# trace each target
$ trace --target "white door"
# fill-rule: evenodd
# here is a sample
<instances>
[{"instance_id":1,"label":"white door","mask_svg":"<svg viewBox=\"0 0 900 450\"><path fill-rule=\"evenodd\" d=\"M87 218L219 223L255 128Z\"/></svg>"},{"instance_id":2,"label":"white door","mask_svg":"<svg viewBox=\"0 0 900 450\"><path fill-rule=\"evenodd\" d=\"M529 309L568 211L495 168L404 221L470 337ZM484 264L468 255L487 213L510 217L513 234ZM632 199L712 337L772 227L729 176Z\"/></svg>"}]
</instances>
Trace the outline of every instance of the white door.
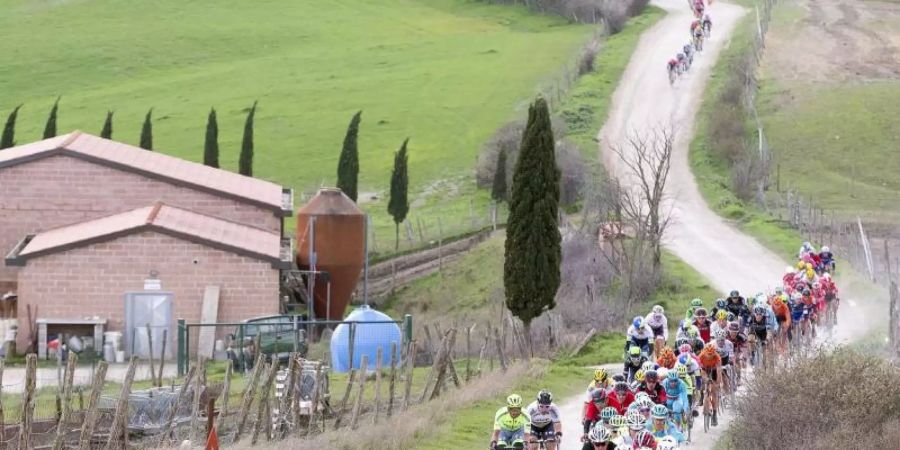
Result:
<instances>
[{"instance_id":1,"label":"white door","mask_svg":"<svg viewBox=\"0 0 900 450\"><path fill-rule=\"evenodd\" d=\"M127 354L137 356L141 359L148 359L150 355L151 343L154 358L159 358L162 350L164 334L166 341L165 358L171 357L173 353L172 344L174 340L172 322L172 304L173 294L169 292L151 292L138 292L126 293L125 298L126 319L125 336L125 350Z\"/></svg>"}]
</instances>

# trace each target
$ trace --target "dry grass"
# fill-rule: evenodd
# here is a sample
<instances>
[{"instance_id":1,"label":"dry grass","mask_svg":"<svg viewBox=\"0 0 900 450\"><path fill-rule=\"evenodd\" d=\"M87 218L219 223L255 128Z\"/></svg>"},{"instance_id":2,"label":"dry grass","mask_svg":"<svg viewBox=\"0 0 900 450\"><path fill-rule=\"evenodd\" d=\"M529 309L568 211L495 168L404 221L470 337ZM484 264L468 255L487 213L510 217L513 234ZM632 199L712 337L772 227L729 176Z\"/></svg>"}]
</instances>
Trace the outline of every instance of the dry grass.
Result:
<instances>
[{"instance_id":1,"label":"dry grass","mask_svg":"<svg viewBox=\"0 0 900 450\"><path fill-rule=\"evenodd\" d=\"M547 364L519 362L511 366L503 376L493 373L472 381L461 389L456 391L448 391L446 395L434 401L412 407L408 410L389 418L383 417L378 425L371 425L371 417L361 418L360 423L366 424L351 432L346 428L332 430L308 440L294 438L272 444L252 447L247 444L240 444L234 448L259 450L269 448L316 449L349 449L374 448L372 443L377 443L376 448L404 449L413 447L417 441L428 437L438 425L446 422L459 410L477 401L495 396L506 391L523 377L537 378L543 375L548 368Z\"/></svg>"}]
</instances>

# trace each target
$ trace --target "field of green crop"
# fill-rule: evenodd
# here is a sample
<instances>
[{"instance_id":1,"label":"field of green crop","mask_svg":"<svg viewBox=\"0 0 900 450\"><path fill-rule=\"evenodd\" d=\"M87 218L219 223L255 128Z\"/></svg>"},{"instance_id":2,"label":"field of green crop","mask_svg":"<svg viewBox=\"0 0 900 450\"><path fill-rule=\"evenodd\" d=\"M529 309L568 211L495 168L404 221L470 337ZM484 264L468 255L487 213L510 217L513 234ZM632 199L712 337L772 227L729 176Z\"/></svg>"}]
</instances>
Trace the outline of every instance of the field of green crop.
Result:
<instances>
[{"instance_id":1,"label":"field of green crop","mask_svg":"<svg viewBox=\"0 0 900 450\"><path fill-rule=\"evenodd\" d=\"M453 228L450 218L469 215L470 206L483 213L487 195L475 196L471 173L479 148L495 129L522 111L539 87L571 60L590 35L590 26L571 25L562 19L534 14L522 7L500 6L462 0L331 0L183 1L125 2L109 0L0 0L0 26L4 31L0 46L0 113L3 119L15 105L24 104L19 116L16 139L21 143L39 139L49 109L55 98L62 95L59 132L77 129L98 134L107 110L115 110L114 139L137 144L144 113L154 107L154 145L159 151L200 162L207 114L212 105L218 110L222 167L236 170L243 123L248 107L257 99L255 174L307 193L335 182L336 163L347 124L355 111L364 110L360 138L360 191L381 193L379 201L367 203L386 238L393 238L393 228L384 212L393 154L404 138L410 137L411 216L445 217L444 227Z\"/></svg>"}]
</instances>

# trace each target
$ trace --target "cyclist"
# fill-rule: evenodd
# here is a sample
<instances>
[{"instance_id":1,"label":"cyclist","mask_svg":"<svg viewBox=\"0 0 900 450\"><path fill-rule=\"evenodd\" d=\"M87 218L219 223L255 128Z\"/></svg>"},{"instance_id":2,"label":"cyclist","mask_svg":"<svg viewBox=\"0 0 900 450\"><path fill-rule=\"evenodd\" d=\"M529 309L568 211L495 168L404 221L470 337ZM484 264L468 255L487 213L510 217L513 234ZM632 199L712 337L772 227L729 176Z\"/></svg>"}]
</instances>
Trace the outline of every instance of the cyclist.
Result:
<instances>
[{"instance_id":1,"label":"cyclist","mask_svg":"<svg viewBox=\"0 0 900 450\"><path fill-rule=\"evenodd\" d=\"M718 330L715 336L715 341L716 351L718 352L721 359L722 372L726 375L725 380L727 383L731 374L731 364L734 359L734 346L732 342L727 339L727 334L726 330ZM729 389L735 389L735 386L728 386Z\"/></svg>"},{"instance_id":2,"label":"cyclist","mask_svg":"<svg viewBox=\"0 0 900 450\"><path fill-rule=\"evenodd\" d=\"M623 441L627 444L631 445L636 442L636 437L639 432L645 431L646 419L644 416L636 412L631 412L626 415L626 425L628 429L628 434Z\"/></svg>"},{"instance_id":3,"label":"cyclist","mask_svg":"<svg viewBox=\"0 0 900 450\"><path fill-rule=\"evenodd\" d=\"M812 336L815 337L815 328L817 316L817 305L816 298L812 296L812 291L809 289L804 289L801 293L801 302L804 306L804 314L808 322L808 326L812 328Z\"/></svg>"},{"instance_id":4,"label":"cyclist","mask_svg":"<svg viewBox=\"0 0 900 450\"><path fill-rule=\"evenodd\" d=\"M655 305L646 317L644 321L652 331L654 339L654 351L658 354L659 352L668 340L668 322L661 305Z\"/></svg>"},{"instance_id":5,"label":"cyclist","mask_svg":"<svg viewBox=\"0 0 900 450\"><path fill-rule=\"evenodd\" d=\"M687 366L680 363L676 365L674 370L677 374L679 378L685 385L687 389L687 410L690 410L693 414L694 394L695 389L693 376L689 372Z\"/></svg>"},{"instance_id":6,"label":"cyclist","mask_svg":"<svg viewBox=\"0 0 900 450\"><path fill-rule=\"evenodd\" d=\"M738 364L742 364L743 356L745 355L745 351L747 340L746 334L741 331L740 323L735 322L729 322L727 329L727 340L731 342L734 350L733 353L735 360Z\"/></svg>"},{"instance_id":7,"label":"cyclist","mask_svg":"<svg viewBox=\"0 0 900 450\"><path fill-rule=\"evenodd\" d=\"M616 446L625 447L625 437L628 436L628 430L625 415L615 415L610 421L610 431L612 434L612 441Z\"/></svg>"},{"instance_id":8,"label":"cyclist","mask_svg":"<svg viewBox=\"0 0 900 450\"><path fill-rule=\"evenodd\" d=\"M614 437L612 432L603 426L595 425L587 435L582 450L613 450L617 448L617 444L613 442Z\"/></svg>"},{"instance_id":9,"label":"cyclist","mask_svg":"<svg viewBox=\"0 0 900 450\"><path fill-rule=\"evenodd\" d=\"M716 318L719 311L727 311L727 301L723 298L716 298L715 304L711 310L711 315Z\"/></svg>"},{"instance_id":10,"label":"cyclist","mask_svg":"<svg viewBox=\"0 0 900 450\"><path fill-rule=\"evenodd\" d=\"M624 415L629 407L635 400L635 395L628 387L627 383L624 381L619 381L614 386L612 394L607 397L607 405L616 409L619 415Z\"/></svg>"},{"instance_id":11,"label":"cyclist","mask_svg":"<svg viewBox=\"0 0 900 450\"><path fill-rule=\"evenodd\" d=\"M678 74L678 60L675 58L671 58L667 63L667 73L673 78L669 81L674 81L674 75Z\"/></svg>"},{"instance_id":12,"label":"cyclist","mask_svg":"<svg viewBox=\"0 0 900 450\"><path fill-rule=\"evenodd\" d=\"M636 432L633 436L632 449L641 450L649 449L651 450L655 450L657 446L656 439L650 431L649 432L646 428Z\"/></svg>"},{"instance_id":13,"label":"cyclist","mask_svg":"<svg viewBox=\"0 0 900 450\"><path fill-rule=\"evenodd\" d=\"M518 449L523 449L526 441L530 440L530 418L526 413L522 411L523 401L521 396L517 394L512 394L507 397L507 402L506 406L502 407L495 413L493 431L491 441L491 449L496 450L500 448L512 447Z\"/></svg>"},{"instance_id":14,"label":"cyclist","mask_svg":"<svg viewBox=\"0 0 900 450\"><path fill-rule=\"evenodd\" d=\"M772 329L771 327L771 323L766 317L765 307L760 306L754 307L752 316L748 326L748 335L759 342L764 355L766 350L767 340Z\"/></svg>"},{"instance_id":15,"label":"cyclist","mask_svg":"<svg viewBox=\"0 0 900 450\"><path fill-rule=\"evenodd\" d=\"M704 10L704 5L703 0L695 0L693 9L696 17L702 17Z\"/></svg>"},{"instance_id":16,"label":"cyclist","mask_svg":"<svg viewBox=\"0 0 900 450\"><path fill-rule=\"evenodd\" d=\"M666 393L662 386L660 385L658 372L655 370L645 371L644 380L635 391L636 393L645 392L653 403L665 403L666 399Z\"/></svg>"},{"instance_id":17,"label":"cyclist","mask_svg":"<svg viewBox=\"0 0 900 450\"><path fill-rule=\"evenodd\" d=\"M831 276L829 273L823 274L821 279L822 285L825 291L825 295L824 299L826 304L826 308L833 308L833 314L835 325L837 320L837 309L839 305L838 289Z\"/></svg>"},{"instance_id":18,"label":"cyclist","mask_svg":"<svg viewBox=\"0 0 900 450\"><path fill-rule=\"evenodd\" d=\"M833 254L828 246L822 246L819 255L822 272L833 272L836 266Z\"/></svg>"},{"instance_id":19,"label":"cyclist","mask_svg":"<svg viewBox=\"0 0 900 450\"><path fill-rule=\"evenodd\" d=\"M703 383L710 383L710 388L713 392L718 389L721 371L721 358L714 343L709 343L704 347L699 356L699 362L703 379ZM710 399L713 412L712 417L712 425L717 427L717 417L718 401L714 394Z\"/></svg>"},{"instance_id":20,"label":"cyclist","mask_svg":"<svg viewBox=\"0 0 900 450\"><path fill-rule=\"evenodd\" d=\"M689 42L683 46L683 51L687 59L688 64L688 68L693 63L694 51L693 45Z\"/></svg>"},{"instance_id":21,"label":"cyclist","mask_svg":"<svg viewBox=\"0 0 900 450\"><path fill-rule=\"evenodd\" d=\"M705 343L710 341L711 334L711 323L707 316L707 310L703 307L696 309L694 313L695 317L693 324L699 331L700 340L701 338Z\"/></svg>"},{"instance_id":22,"label":"cyclist","mask_svg":"<svg viewBox=\"0 0 900 450\"><path fill-rule=\"evenodd\" d=\"M707 13L703 16L702 23L702 27L706 35L708 36L711 34L712 22L710 17Z\"/></svg>"},{"instance_id":23,"label":"cyclist","mask_svg":"<svg viewBox=\"0 0 900 450\"><path fill-rule=\"evenodd\" d=\"M651 421L647 423L646 427L656 439L660 439L666 436L673 436L677 442L685 442L685 437L676 424L669 420L668 411L665 405L657 404L652 407L651 412Z\"/></svg>"},{"instance_id":24,"label":"cyclist","mask_svg":"<svg viewBox=\"0 0 900 450\"><path fill-rule=\"evenodd\" d=\"M608 397L605 390L597 389L591 392L592 401L586 405L585 412L582 419L583 429L584 435L583 433L582 440L584 441L590 430L595 424L602 421L601 412L608 406Z\"/></svg>"},{"instance_id":25,"label":"cyclist","mask_svg":"<svg viewBox=\"0 0 900 450\"><path fill-rule=\"evenodd\" d=\"M749 316L749 310L745 298L740 295L739 291L733 289L726 300L726 309L737 317L741 318L743 323L745 323Z\"/></svg>"},{"instance_id":26,"label":"cyclist","mask_svg":"<svg viewBox=\"0 0 900 450\"><path fill-rule=\"evenodd\" d=\"M553 397L551 392L547 389L543 389L536 395L536 400L529 405L526 409L526 415L531 418L530 434L533 439L541 439L545 440L547 450L556 450L556 442L562 435L562 428L560 420L560 413L558 408L553 402ZM531 443L530 448L534 450L538 448L536 443Z\"/></svg>"},{"instance_id":27,"label":"cyclist","mask_svg":"<svg viewBox=\"0 0 900 450\"><path fill-rule=\"evenodd\" d=\"M652 353L650 340L654 335L652 329L645 323L644 318L640 316L635 316L626 333L627 340L625 346L626 351L631 346L636 346L640 348L643 353L648 355Z\"/></svg>"},{"instance_id":28,"label":"cyclist","mask_svg":"<svg viewBox=\"0 0 900 450\"><path fill-rule=\"evenodd\" d=\"M586 395L582 414L586 414L586 409L592 398L591 394L593 390L598 389L608 390L610 383L610 379L607 371L603 368L597 368L594 372L592 381L589 384L586 391Z\"/></svg>"},{"instance_id":29,"label":"cyclist","mask_svg":"<svg viewBox=\"0 0 900 450\"><path fill-rule=\"evenodd\" d=\"M786 289L792 289L795 282L797 273L793 266L787 266L784 273L782 280L783 284Z\"/></svg>"},{"instance_id":30,"label":"cyclist","mask_svg":"<svg viewBox=\"0 0 900 450\"><path fill-rule=\"evenodd\" d=\"M648 359L646 355L642 353L640 348L636 346L633 346L628 349L628 354L625 360L623 372L624 372L627 382L632 382L636 373Z\"/></svg>"},{"instance_id":31,"label":"cyclist","mask_svg":"<svg viewBox=\"0 0 900 450\"><path fill-rule=\"evenodd\" d=\"M677 358L672 349L668 347L664 347L660 353L660 357L658 358L657 362L661 368L672 369L677 362Z\"/></svg>"},{"instance_id":32,"label":"cyclist","mask_svg":"<svg viewBox=\"0 0 900 450\"><path fill-rule=\"evenodd\" d=\"M693 37L695 34L696 30L700 29L702 27L702 23L700 19L696 19L691 22L690 27L690 35Z\"/></svg>"},{"instance_id":33,"label":"cyclist","mask_svg":"<svg viewBox=\"0 0 900 450\"><path fill-rule=\"evenodd\" d=\"M680 424L682 419L682 414L689 409L688 390L687 384L679 378L679 374L676 370L668 371L666 378L662 383L666 394L666 398L665 407L672 411L674 415L675 422Z\"/></svg>"},{"instance_id":34,"label":"cyclist","mask_svg":"<svg viewBox=\"0 0 900 450\"><path fill-rule=\"evenodd\" d=\"M788 331L791 327L791 312L789 307L783 299L783 296L776 296L772 301L772 311L779 330L777 334L779 346L783 346L786 342Z\"/></svg>"},{"instance_id":35,"label":"cyclist","mask_svg":"<svg viewBox=\"0 0 900 450\"><path fill-rule=\"evenodd\" d=\"M679 73L682 73L686 71L686 57L684 53L680 52L676 54L676 59L678 62L678 67Z\"/></svg>"},{"instance_id":36,"label":"cyclist","mask_svg":"<svg viewBox=\"0 0 900 450\"><path fill-rule=\"evenodd\" d=\"M689 322L693 321L694 317L694 313L696 309L700 308L704 305L700 298L695 298L691 300L690 305L686 313L685 318Z\"/></svg>"},{"instance_id":37,"label":"cyclist","mask_svg":"<svg viewBox=\"0 0 900 450\"><path fill-rule=\"evenodd\" d=\"M711 335L715 336L717 331L721 330L725 331L728 324L727 318L729 313L725 310L721 310L714 314L715 320L711 326Z\"/></svg>"},{"instance_id":38,"label":"cyclist","mask_svg":"<svg viewBox=\"0 0 900 450\"><path fill-rule=\"evenodd\" d=\"M693 35L695 48L699 51L702 51L703 47L703 38L704 40L702 28L699 27L694 30Z\"/></svg>"}]
</instances>

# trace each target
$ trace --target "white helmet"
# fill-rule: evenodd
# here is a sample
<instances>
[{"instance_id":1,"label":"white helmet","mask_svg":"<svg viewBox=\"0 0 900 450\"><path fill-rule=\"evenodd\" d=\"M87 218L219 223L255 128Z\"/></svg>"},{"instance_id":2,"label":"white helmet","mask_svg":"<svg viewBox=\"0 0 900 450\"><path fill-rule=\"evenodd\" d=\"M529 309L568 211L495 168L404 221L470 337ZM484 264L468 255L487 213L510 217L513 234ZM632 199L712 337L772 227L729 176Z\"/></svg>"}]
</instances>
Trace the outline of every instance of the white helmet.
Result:
<instances>
[{"instance_id":1,"label":"white helmet","mask_svg":"<svg viewBox=\"0 0 900 450\"><path fill-rule=\"evenodd\" d=\"M646 372L650 370L654 370L656 364L652 361L646 361L642 364L641 369L645 372Z\"/></svg>"},{"instance_id":2,"label":"white helmet","mask_svg":"<svg viewBox=\"0 0 900 450\"><path fill-rule=\"evenodd\" d=\"M790 274L794 273L794 268L791 266L787 266L785 270L785 274Z\"/></svg>"},{"instance_id":3,"label":"white helmet","mask_svg":"<svg viewBox=\"0 0 900 450\"><path fill-rule=\"evenodd\" d=\"M821 252L830 252L830 248L827 246L822 246L821 248Z\"/></svg>"},{"instance_id":4,"label":"white helmet","mask_svg":"<svg viewBox=\"0 0 900 450\"><path fill-rule=\"evenodd\" d=\"M636 411L634 411L627 414L626 419L626 425L630 430L639 431L645 429L646 419L643 415Z\"/></svg>"},{"instance_id":5,"label":"white helmet","mask_svg":"<svg viewBox=\"0 0 900 450\"><path fill-rule=\"evenodd\" d=\"M822 275L822 278L827 279L831 279L831 277L830 273L827 272Z\"/></svg>"},{"instance_id":6,"label":"white helmet","mask_svg":"<svg viewBox=\"0 0 900 450\"><path fill-rule=\"evenodd\" d=\"M672 436L666 436L658 441L657 446L657 450L678 450L678 444L676 439Z\"/></svg>"},{"instance_id":7,"label":"white helmet","mask_svg":"<svg viewBox=\"0 0 900 450\"><path fill-rule=\"evenodd\" d=\"M598 444L608 442L612 439L612 435L610 431L606 429L601 422L597 422L592 428L588 437L591 442Z\"/></svg>"},{"instance_id":8,"label":"white helmet","mask_svg":"<svg viewBox=\"0 0 900 450\"><path fill-rule=\"evenodd\" d=\"M661 315L664 314L664 310L662 306L660 305L654 305L652 309L652 313Z\"/></svg>"}]
</instances>

